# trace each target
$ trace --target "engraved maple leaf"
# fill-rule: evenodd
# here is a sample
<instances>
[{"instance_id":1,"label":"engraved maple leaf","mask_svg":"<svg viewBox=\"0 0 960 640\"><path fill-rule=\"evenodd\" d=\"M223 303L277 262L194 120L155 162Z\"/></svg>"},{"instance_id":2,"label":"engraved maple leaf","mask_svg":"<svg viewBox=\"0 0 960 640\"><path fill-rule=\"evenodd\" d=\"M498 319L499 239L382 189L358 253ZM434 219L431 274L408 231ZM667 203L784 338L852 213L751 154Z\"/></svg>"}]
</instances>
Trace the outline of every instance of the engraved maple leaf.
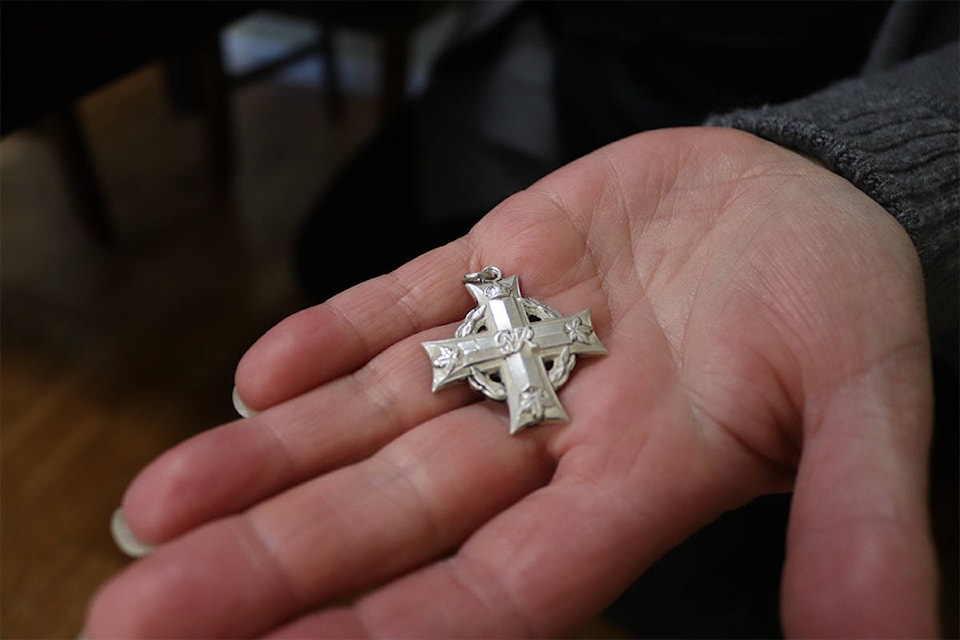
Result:
<instances>
[{"instance_id":1,"label":"engraved maple leaf","mask_svg":"<svg viewBox=\"0 0 960 640\"><path fill-rule=\"evenodd\" d=\"M592 327L582 322L581 317L576 317L564 324L564 328L567 336L571 341L580 342L586 344L590 342L593 331Z\"/></svg>"},{"instance_id":2,"label":"engraved maple leaf","mask_svg":"<svg viewBox=\"0 0 960 640\"><path fill-rule=\"evenodd\" d=\"M542 420L545 412L544 402L546 398L546 394L539 387L529 387L521 392L519 398L519 412L522 414L529 414L534 421L538 422Z\"/></svg>"},{"instance_id":3,"label":"engraved maple leaf","mask_svg":"<svg viewBox=\"0 0 960 640\"><path fill-rule=\"evenodd\" d=\"M444 373L448 373L460 363L462 354L459 348L454 346L440 346L438 355L433 359L433 366L444 371Z\"/></svg>"}]
</instances>

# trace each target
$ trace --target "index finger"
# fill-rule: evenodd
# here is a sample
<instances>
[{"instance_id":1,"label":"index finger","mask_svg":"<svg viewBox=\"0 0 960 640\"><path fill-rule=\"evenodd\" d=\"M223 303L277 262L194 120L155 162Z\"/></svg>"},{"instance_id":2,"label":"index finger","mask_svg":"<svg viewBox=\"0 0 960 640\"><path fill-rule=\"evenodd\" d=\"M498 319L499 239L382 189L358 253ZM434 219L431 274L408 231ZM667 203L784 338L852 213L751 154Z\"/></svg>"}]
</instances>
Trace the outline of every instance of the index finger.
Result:
<instances>
[{"instance_id":1,"label":"index finger","mask_svg":"<svg viewBox=\"0 0 960 640\"><path fill-rule=\"evenodd\" d=\"M465 313L469 304L458 281L450 277L450 273L464 273L470 269L472 251L465 237L428 253L390 273L360 284L319 305L301 311L283 320L260 338L245 354L238 365L235 378L237 392L245 405L253 410L262 410L299 395L328 381L355 370L390 345L425 328L454 321Z\"/></svg>"}]
</instances>

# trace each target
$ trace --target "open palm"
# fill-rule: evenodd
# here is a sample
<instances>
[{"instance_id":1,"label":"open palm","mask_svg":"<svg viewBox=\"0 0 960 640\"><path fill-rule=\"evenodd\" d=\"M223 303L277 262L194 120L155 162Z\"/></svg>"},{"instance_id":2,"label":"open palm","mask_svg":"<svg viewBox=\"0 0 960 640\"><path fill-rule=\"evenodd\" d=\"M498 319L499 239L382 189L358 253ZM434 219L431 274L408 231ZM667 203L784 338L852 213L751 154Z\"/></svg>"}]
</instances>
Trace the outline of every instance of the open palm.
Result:
<instances>
[{"instance_id":1,"label":"open palm","mask_svg":"<svg viewBox=\"0 0 960 640\"><path fill-rule=\"evenodd\" d=\"M132 530L161 548L107 584L92 604L87 629L91 636L553 636L597 613L659 556L720 514L765 493L794 490L784 581L783 623L790 634L911 635L934 633L935 572L926 520L926 459L930 426L930 387L921 280L914 250L894 219L851 185L805 158L743 133L714 128L649 132L616 143L559 170L501 204L463 238L282 322L251 348L237 371L238 393L260 414L207 432L161 456L132 484L123 504ZM580 361L560 396L571 422L540 425L509 437L507 409L459 387L430 394L430 366L420 342L447 338L472 303L459 278L490 264L519 275L523 292L567 314L588 308L609 356Z\"/></svg>"}]
</instances>

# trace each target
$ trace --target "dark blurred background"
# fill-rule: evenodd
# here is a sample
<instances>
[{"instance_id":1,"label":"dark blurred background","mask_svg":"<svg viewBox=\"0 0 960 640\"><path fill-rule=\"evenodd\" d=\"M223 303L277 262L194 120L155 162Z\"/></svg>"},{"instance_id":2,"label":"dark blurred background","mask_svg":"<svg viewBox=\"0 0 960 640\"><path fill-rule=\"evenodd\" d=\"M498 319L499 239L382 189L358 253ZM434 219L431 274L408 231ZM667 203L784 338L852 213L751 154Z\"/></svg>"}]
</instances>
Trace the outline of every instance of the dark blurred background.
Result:
<instances>
[{"instance_id":1,"label":"dark blurred background","mask_svg":"<svg viewBox=\"0 0 960 640\"><path fill-rule=\"evenodd\" d=\"M247 346L283 316L460 234L497 201L578 154L639 129L698 122L711 112L802 95L859 69L889 3L831 3L829 21L817 3L513 3L403 2L29 3L0 3L2 106L0 156L0 384L2 388L2 546L0 550L0 636L74 638L95 587L129 561L113 546L107 524L129 479L156 454L196 432L235 417L229 400L234 366ZM659 563L604 615L578 632L578 637L776 637L779 575L789 497L769 497L724 517ZM936 450L948 452L935 468L935 513L945 579L945 630L956 635L956 431L939 430ZM943 395L955 394L955 372L940 375ZM941 420L956 426L956 403L947 403ZM732 69L738 74L718 83L718 74Z\"/></svg>"}]
</instances>

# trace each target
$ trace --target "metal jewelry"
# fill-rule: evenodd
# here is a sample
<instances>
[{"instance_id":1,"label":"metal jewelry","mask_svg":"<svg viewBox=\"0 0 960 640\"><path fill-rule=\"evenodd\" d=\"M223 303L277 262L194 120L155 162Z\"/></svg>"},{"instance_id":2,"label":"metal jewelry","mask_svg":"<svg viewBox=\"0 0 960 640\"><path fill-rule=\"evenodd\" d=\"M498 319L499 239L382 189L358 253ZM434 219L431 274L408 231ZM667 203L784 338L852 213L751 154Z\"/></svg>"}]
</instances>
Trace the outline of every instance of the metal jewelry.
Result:
<instances>
[{"instance_id":1,"label":"metal jewelry","mask_svg":"<svg viewBox=\"0 0 960 640\"><path fill-rule=\"evenodd\" d=\"M578 355L603 355L607 353L593 329L589 309L567 316L533 298L521 298L517 274L503 279L498 267L487 267L478 272L467 274L462 279L478 306L468 313L452 339L423 342L433 368L432 390L435 392L452 383L464 380L475 390L492 400L507 402L510 414L510 433L514 434L527 427L548 420L565 421L569 419L554 391L566 382Z\"/></svg>"}]
</instances>

